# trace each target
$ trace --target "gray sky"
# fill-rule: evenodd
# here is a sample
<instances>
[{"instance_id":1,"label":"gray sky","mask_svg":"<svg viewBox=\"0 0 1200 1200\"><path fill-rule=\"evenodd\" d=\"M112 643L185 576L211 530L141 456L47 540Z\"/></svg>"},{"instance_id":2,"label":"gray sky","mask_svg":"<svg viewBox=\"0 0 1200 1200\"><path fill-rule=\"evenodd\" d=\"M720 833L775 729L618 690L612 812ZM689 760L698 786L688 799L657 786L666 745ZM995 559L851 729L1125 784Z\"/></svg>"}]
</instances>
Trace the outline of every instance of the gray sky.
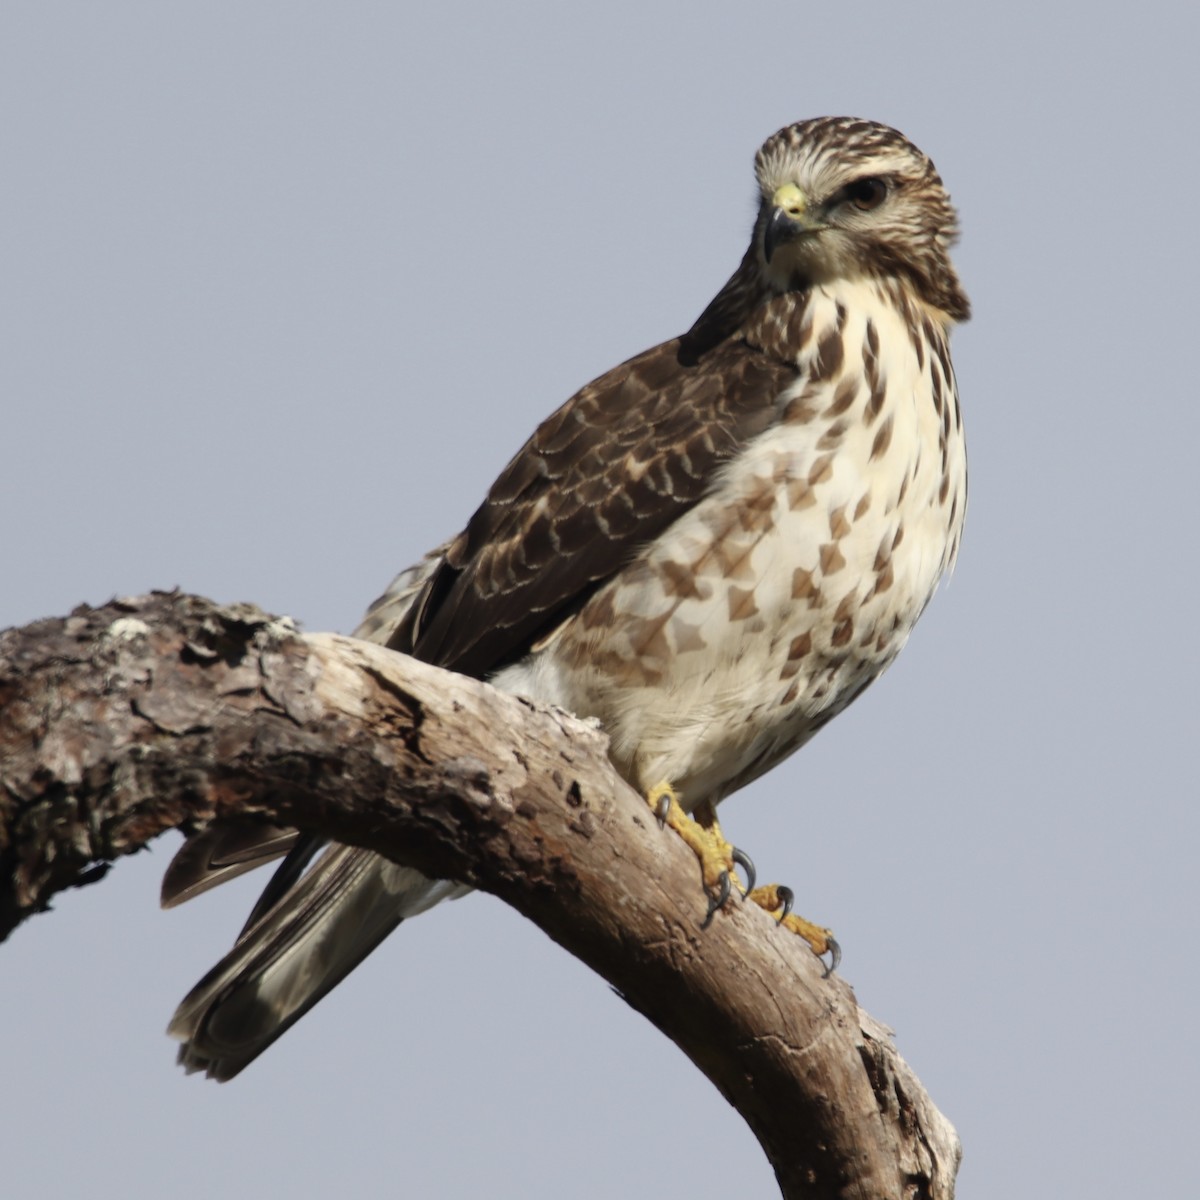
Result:
<instances>
[{"instance_id":1,"label":"gray sky","mask_svg":"<svg viewBox=\"0 0 1200 1200\"><path fill-rule=\"evenodd\" d=\"M738 263L753 219L752 153L781 124L821 113L851 112L896 124L932 155L961 210L965 235L956 257L976 314L953 342L971 454L971 506L960 565L892 672L806 749L723 808L725 829L844 944L843 971L962 1134L964 1198L1184 1196L1194 1188L1197 883L1196 524L1197 20L1182 3L1158 6L966 5L635 4L510 6L9 1L0 10L0 366L5 462L0 478L0 626L170 585L295 615L307 628L348 630L395 570L460 526L533 425L599 371L687 327ZM0 1154L7 1195L155 1197L384 1195L554 1197L773 1195L773 1177L748 1130L696 1070L596 977L494 899L476 896L413 921L242 1077L223 1088L180 1073L163 1030L176 1002L232 941L259 880L161 914L156 890L174 838L29 924L0 949Z\"/></svg>"}]
</instances>

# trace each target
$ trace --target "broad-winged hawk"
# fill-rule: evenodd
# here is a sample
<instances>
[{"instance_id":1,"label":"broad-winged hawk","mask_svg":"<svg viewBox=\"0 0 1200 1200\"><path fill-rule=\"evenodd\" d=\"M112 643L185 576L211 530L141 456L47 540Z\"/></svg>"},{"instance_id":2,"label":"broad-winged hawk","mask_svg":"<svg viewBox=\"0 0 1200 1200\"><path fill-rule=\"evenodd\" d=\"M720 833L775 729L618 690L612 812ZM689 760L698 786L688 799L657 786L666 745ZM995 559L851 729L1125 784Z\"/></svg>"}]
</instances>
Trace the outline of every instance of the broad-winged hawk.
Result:
<instances>
[{"instance_id":1,"label":"broad-winged hawk","mask_svg":"<svg viewBox=\"0 0 1200 1200\"><path fill-rule=\"evenodd\" d=\"M760 209L744 261L686 334L637 356L586 386L543 423L507 466L463 532L396 580L359 626L358 635L599 721L611 740L611 759L622 776L683 823L674 800L712 826L712 806L796 750L867 687L895 657L957 553L966 504L966 455L947 334L969 307L947 253L957 233L955 212L931 161L893 128L857 118L818 118L785 127L766 141L756 157ZM292 831L213 827L184 845L164 884L164 903L177 902L265 858L287 854L235 946L181 1003L169 1030L182 1041L182 1063L230 1079L315 1003L404 919L464 890L358 849L322 844ZM717 865L705 861L705 884L727 883L728 845L717 841ZM804 931L819 952L825 931Z\"/></svg>"}]
</instances>

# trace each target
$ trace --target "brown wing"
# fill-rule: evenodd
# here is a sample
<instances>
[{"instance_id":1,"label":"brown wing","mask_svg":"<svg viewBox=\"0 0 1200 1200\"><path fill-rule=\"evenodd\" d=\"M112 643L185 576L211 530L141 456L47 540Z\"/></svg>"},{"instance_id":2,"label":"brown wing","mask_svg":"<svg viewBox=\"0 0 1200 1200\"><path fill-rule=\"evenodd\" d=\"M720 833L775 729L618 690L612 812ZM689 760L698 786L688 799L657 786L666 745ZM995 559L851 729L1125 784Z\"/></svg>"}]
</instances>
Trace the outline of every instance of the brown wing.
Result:
<instances>
[{"instance_id":1,"label":"brown wing","mask_svg":"<svg viewBox=\"0 0 1200 1200\"><path fill-rule=\"evenodd\" d=\"M751 251L742 265L685 336L645 352L587 385L543 424L502 473L463 534L400 575L369 612L355 634L462 672L482 676L522 654L704 495L719 467L774 420L778 395L796 377L797 346L780 337L796 324L772 310L782 304L788 317L799 297L764 298ZM184 843L164 882L163 904L179 903L270 858L289 855L255 913L289 886L317 843L284 830L247 826L230 833L220 824Z\"/></svg>"},{"instance_id":2,"label":"brown wing","mask_svg":"<svg viewBox=\"0 0 1200 1200\"><path fill-rule=\"evenodd\" d=\"M685 338L648 351L590 384L543 424L503 473L466 529L446 550L402 574L359 630L380 638L399 619L387 644L449 667L481 676L522 653L705 494L719 468L776 418L780 394L796 376L796 351L763 334L783 327L764 308L759 318L738 326L753 301L753 256L748 254L742 267ZM302 875L320 840L300 834L261 898L234 948L183 1000L169 1028L181 1041L180 1062L223 1079L238 1073L361 961L401 920L465 889L460 885L430 880L361 849L333 845ZM216 869L229 872L253 858L253 846L217 840ZM181 869L172 889L182 899L204 886ZM290 845L290 831L271 830L263 853ZM203 875L210 858L191 855Z\"/></svg>"},{"instance_id":3,"label":"brown wing","mask_svg":"<svg viewBox=\"0 0 1200 1200\"><path fill-rule=\"evenodd\" d=\"M795 366L742 339L726 339L697 357L689 340L677 339L643 353L587 385L544 423L505 469L388 644L420 658L466 674L483 676L522 655L706 493L718 469L776 418L779 392L797 376Z\"/></svg>"}]
</instances>

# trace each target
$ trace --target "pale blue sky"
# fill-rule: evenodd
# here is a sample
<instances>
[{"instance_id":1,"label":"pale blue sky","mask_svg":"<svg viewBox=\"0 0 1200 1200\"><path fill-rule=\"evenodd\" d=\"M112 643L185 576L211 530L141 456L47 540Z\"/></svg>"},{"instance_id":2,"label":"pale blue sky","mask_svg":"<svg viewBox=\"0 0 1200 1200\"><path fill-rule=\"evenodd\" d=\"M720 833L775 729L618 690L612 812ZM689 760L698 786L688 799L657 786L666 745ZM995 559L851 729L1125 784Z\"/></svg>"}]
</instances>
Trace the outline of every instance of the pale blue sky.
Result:
<instances>
[{"instance_id":1,"label":"pale blue sky","mask_svg":"<svg viewBox=\"0 0 1200 1200\"><path fill-rule=\"evenodd\" d=\"M0 478L0 626L159 586L260 603L317 629L349 630L395 570L460 526L533 425L600 370L687 327L739 261L753 216L752 153L781 124L820 113L849 112L894 123L933 156L960 208L965 236L956 257L976 315L953 341L971 457L971 506L959 569L891 673L803 752L723 808L726 830L843 942L843 972L963 1136L962 1197L1185 1196L1194 1186L1197 966L1196 444L1197 17L1180 5L1062 5L542 4L538 6L8 1L0 11L0 360L5 462ZM0 1159L7 1195L181 1198L395 1194L454 1197L771 1196L774 1180L750 1133L696 1070L598 979L495 900L476 896L412 922L241 1078L223 1088L180 1073L163 1030L176 1002L234 937L257 882L160 914L157 881L174 844L163 843L21 929L0 951Z\"/></svg>"}]
</instances>

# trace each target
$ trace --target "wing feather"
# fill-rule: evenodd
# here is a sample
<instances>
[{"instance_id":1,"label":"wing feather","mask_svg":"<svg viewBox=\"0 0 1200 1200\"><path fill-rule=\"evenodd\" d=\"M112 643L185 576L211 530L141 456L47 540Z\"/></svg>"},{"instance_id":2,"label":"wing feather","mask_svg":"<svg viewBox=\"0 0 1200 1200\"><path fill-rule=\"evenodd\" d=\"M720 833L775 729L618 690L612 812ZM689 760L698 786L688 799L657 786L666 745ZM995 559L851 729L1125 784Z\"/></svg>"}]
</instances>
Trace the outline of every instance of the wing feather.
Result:
<instances>
[{"instance_id":1,"label":"wing feather","mask_svg":"<svg viewBox=\"0 0 1200 1200\"><path fill-rule=\"evenodd\" d=\"M647 351L586 386L544 423L511 461L461 535L397 577L364 618L357 635L479 678L521 655L702 497L726 462L778 418L780 399L797 376L796 357L769 346L750 324L729 337L734 311L749 295L741 269L686 336ZM233 949L183 1000L171 1024L185 1066L225 1080L235 1075L355 967L404 918L466 890L462 885L432 880L365 850L330 844L309 868L322 839L271 826L227 831L216 825L184 846L170 870L166 902L179 902L269 857L288 851Z\"/></svg>"},{"instance_id":2,"label":"wing feather","mask_svg":"<svg viewBox=\"0 0 1200 1200\"><path fill-rule=\"evenodd\" d=\"M675 339L626 362L585 387L539 427L502 473L462 534L456 540L387 645L450 669L481 677L516 659L586 601L591 594L705 495L721 467L777 418L779 396L798 374L794 362L769 354L745 339L729 339L696 358L683 353L684 339Z\"/></svg>"}]
</instances>

